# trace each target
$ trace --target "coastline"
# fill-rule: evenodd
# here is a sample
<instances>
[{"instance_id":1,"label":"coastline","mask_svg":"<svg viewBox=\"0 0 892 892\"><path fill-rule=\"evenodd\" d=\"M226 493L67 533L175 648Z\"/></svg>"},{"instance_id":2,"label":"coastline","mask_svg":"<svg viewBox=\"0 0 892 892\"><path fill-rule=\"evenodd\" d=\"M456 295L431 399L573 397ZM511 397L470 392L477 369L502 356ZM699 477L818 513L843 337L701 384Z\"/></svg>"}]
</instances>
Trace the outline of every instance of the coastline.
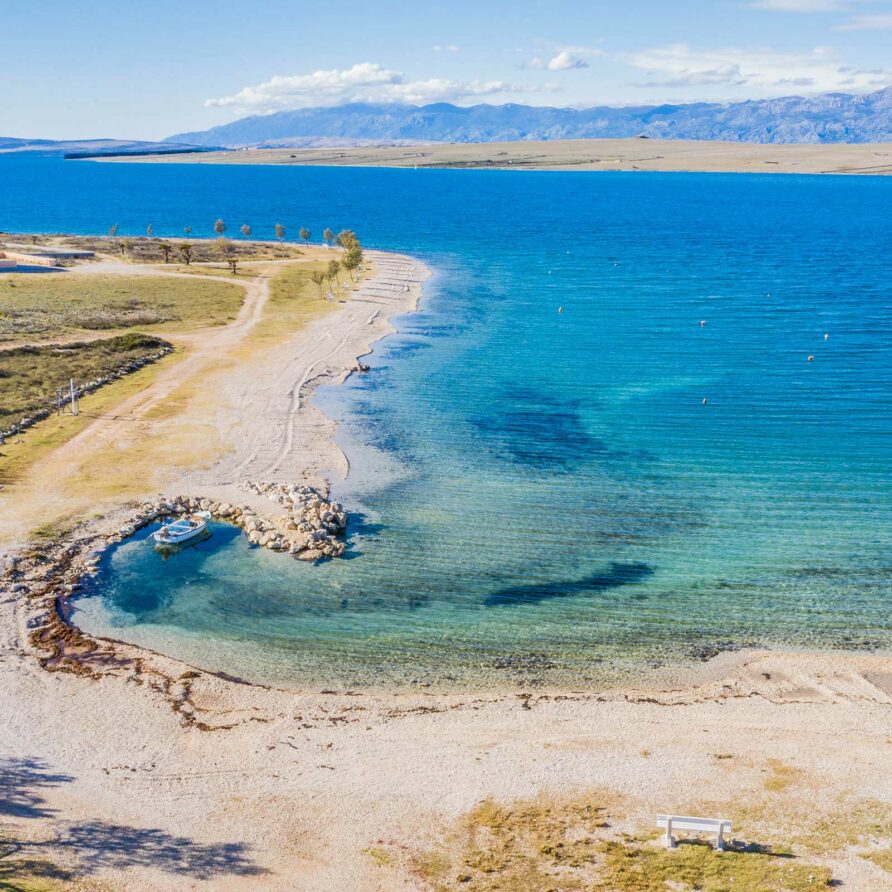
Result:
<instances>
[{"instance_id":1,"label":"coastline","mask_svg":"<svg viewBox=\"0 0 892 892\"><path fill-rule=\"evenodd\" d=\"M255 165L389 167L415 169L462 169L580 171L635 171L709 173L776 173L878 175L892 175L892 143L832 144L771 144L694 140L618 138L478 143L435 144L341 148L248 149L204 152L185 155L139 155L89 159L106 163L242 164Z\"/></svg>"},{"instance_id":2,"label":"coastline","mask_svg":"<svg viewBox=\"0 0 892 892\"><path fill-rule=\"evenodd\" d=\"M95 857L87 887L156 892L195 887L196 879L165 852L214 866L199 879L206 889L406 890L431 888L413 869L413 855L436 843L461 817L489 796L499 801L593 790L623 803L617 831L639 833L651 827L655 810L719 809L735 817L741 801L758 800L775 771L793 775L783 803L830 813L842 803L892 799L892 763L888 742L892 684L892 656L748 651L723 654L694 668L679 684L556 689L522 686L510 691L315 691L278 689L209 672L134 645L86 635L64 623L59 611L100 539L114 537L138 509L128 502L56 541L28 572L33 596L18 588L24 580L0 578L0 710L9 718L0 729L1 756L31 771L40 787L37 815L13 815L9 825L30 842L49 839L58 860L76 870L93 850L66 845L91 833L100 855L122 838L150 853L142 859ZM267 499L238 490L239 478L321 479L349 468L331 435L336 425L311 403L315 387L347 378L352 363L393 330L391 317L418 306L420 284L363 301L351 300L265 354L267 370L251 379L208 366L214 387L228 380L202 422L232 439L232 451L206 468L172 475L164 489L270 507ZM879 889L884 875L864 861L836 856L833 871L851 889ZM276 424L283 407L303 425Z\"/></svg>"}]
</instances>

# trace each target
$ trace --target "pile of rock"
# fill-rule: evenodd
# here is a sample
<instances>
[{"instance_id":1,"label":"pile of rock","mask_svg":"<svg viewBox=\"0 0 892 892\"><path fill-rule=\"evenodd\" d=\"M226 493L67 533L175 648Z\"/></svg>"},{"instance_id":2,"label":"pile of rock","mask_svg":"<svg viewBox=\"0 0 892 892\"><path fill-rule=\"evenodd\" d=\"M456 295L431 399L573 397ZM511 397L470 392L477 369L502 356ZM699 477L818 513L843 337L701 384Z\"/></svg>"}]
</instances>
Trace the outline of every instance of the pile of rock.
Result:
<instances>
[{"instance_id":1,"label":"pile of rock","mask_svg":"<svg viewBox=\"0 0 892 892\"><path fill-rule=\"evenodd\" d=\"M302 484L266 484L244 483L241 488L256 494L263 494L286 509L274 522L260 515L251 507L234 505L205 498L183 496L146 503L131 521L106 540L111 545L128 537L145 525L159 519L197 511L206 511L216 518L223 519L243 528L251 543L276 551L287 552L302 560L312 561L324 557L336 557L342 555L346 547L342 537L348 517L341 506L329 500L316 489Z\"/></svg>"},{"instance_id":2,"label":"pile of rock","mask_svg":"<svg viewBox=\"0 0 892 892\"><path fill-rule=\"evenodd\" d=\"M286 539L290 540L289 551L302 559L312 560L322 556L340 556L344 550L344 542L340 539L346 527L348 517L342 506L328 499L327 495L305 484L256 483L245 481L240 486L247 491L264 496L282 506L286 511L276 520L276 525ZM251 534L246 525L250 538Z\"/></svg>"}]
</instances>

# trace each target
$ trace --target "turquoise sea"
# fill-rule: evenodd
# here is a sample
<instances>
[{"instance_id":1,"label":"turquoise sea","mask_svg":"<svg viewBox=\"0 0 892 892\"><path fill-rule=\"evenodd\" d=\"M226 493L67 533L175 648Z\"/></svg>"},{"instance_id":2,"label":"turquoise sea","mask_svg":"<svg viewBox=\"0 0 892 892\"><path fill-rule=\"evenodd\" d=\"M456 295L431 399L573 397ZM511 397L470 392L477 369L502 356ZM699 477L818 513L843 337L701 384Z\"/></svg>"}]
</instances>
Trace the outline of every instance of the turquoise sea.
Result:
<instances>
[{"instance_id":1,"label":"turquoise sea","mask_svg":"<svg viewBox=\"0 0 892 892\"><path fill-rule=\"evenodd\" d=\"M370 374L318 393L317 403L335 417L355 472L335 489L351 511L349 559L310 566L252 547L234 529L218 524L210 541L164 561L140 538L111 551L91 596L78 601L75 620L90 631L147 645L199 665L262 682L315 687L582 684L673 672L718 649L751 643L778 648L891 650L892 634L892 177L462 171L116 164L0 159L0 230L102 233L117 222L121 233L178 235L186 224L206 236L217 216L271 238L273 225L354 228L367 246L415 253L435 270L418 313L399 320L399 333L377 345Z\"/></svg>"}]
</instances>

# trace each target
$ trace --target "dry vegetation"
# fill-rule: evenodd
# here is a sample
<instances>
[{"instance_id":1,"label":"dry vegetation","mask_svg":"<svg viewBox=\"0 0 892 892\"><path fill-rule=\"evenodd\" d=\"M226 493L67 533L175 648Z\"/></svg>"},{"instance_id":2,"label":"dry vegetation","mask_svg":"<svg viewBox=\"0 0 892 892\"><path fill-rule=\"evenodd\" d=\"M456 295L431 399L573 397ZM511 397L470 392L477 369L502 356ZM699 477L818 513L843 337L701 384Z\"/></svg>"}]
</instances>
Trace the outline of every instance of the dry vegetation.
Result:
<instances>
[{"instance_id":1,"label":"dry vegetation","mask_svg":"<svg viewBox=\"0 0 892 892\"><path fill-rule=\"evenodd\" d=\"M4 342L54 338L72 332L165 328L183 328L225 324L235 318L243 299L243 289L236 285L176 277L121 276L62 273L40 274L15 274L0 278L0 343Z\"/></svg>"},{"instance_id":2,"label":"dry vegetation","mask_svg":"<svg viewBox=\"0 0 892 892\"><path fill-rule=\"evenodd\" d=\"M171 261L180 261L178 246L186 242L192 245L193 262L209 262L220 261L223 256L220 239L140 237L21 235L0 233L0 240L36 246L51 246L95 252L107 259L127 260L139 263L164 263L164 255L161 246L166 243L172 246ZM293 243L257 241L224 238L227 255L236 257L240 260L259 260L292 259L302 255L302 249Z\"/></svg>"},{"instance_id":3,"label":"dry vegetation","mask_svg":"<svg viewBox=\"0 0 892 892\"><path fill-rule=\"evenodd\" d=\"M116 337L87 343L81 342L61 345L27 346L0 352L0 429L7 427L21 417L45 408L53 402L56 388L73 379L80 384L105 376L128 364L156 354L168 344L158 338L137 334L127 334Z\"/></svg>"},{"instance_id":4,"label":"dry vegetation","mask_svg":"<svg viewBox=\"0 0 892 892\"><path fill-rule=\"evenodd\" d=\"M838 800L816 810L806 775L780 763L771 764L761 793L755 790L743 798L756 800L752 807L742 808L739 802L702 804L695 812L734 815L734 838L722 854L704 840L685 840L673 851L664 849L661 837L642 820L629 820L635 809L608 792L595 792L567 798L545 797L507 803L485 801L444 833L438 845L408 856L401 847L377 847L366 852L382 870L402 868L436 892L461 889L471 892L714 892L805 892L833 887L833 863L855 858L892 874L892 806L873 800Z\"/></svg>"}]
</instances>

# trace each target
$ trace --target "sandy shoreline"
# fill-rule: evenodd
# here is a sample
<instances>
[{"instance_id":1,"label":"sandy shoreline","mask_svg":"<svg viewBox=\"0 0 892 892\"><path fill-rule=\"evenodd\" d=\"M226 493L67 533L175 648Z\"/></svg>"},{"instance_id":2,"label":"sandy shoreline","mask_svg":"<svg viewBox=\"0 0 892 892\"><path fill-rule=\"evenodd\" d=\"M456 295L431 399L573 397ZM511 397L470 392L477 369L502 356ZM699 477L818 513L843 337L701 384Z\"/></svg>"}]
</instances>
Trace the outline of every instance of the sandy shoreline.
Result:
<instances>
[{"instance_id":1,"label":"sandy shoreline","mask_svg":"<svg viewBox=\"0 0 892 892\"><path fill-rule=\"evenodd\" d=\"M520 170L536 170L702 172L892 175L892 144L763 144L734 142L627 138L444 144L391 147L259 149L158 156L151 155L102 159L105 163L124 162L210 164L254 164Z\"/></svg>"},{"instance_id":2,"label":"sandy shoreline","mask_svg":"<svg viewBox=\"0 0 892 892\"><path fill-rule=\"evenodd\" d=\"M655 811L719 810L736 821L742 804L765 800L781 812L827 814L866 800L892 803L892 657L857 654L726 653L692 672L683 684L665 687L444 693L298 692L241 683L129 645L71 635L52 658L40 636L63 586L68 543L60 543L52 554L57 564L34 564L31 581L41 594L25 598L18 578L0 578L0 789L11 804L0 815L27 849L70 868L87 890L399 890L432 888L412 867L412 854L436 843L454 822L487 796L502 800L598 789L623 804L613 832L650 829ZM307 401L315 386L343 379L356 358L392 329L390 317L416 307L426 270L414 260L370 252L376 275L346 302L263 354L267 360L249 378L240 373L240 337L261 319L269 286L262 280L249 295L235 332L220 331L183 360L222 398L190 404L190 419L228 444L205 468L171 469L162 489L251 501L237 486L239 479L318 479L347 471L329 420ZM80 466L85 442L112 443L125 454L147 430L100 417L88 436L57 453L40 473L53 476ZM847 889L881 889L886 873L857 856L854 845L824 856ZM37 475L19 492L3 493L5 554L24 543ZM127 406L127 418L146 419L173 391L178 367L158 377ZM108 497L103 518L90 520L75 536L108 535L131 509ZM792 779L776 802L766 783L779 771ZM41 490L42 497L78 510L73 496ZM225 347L234 359L221 367L214 354Z\"/></svg>"}]
</instances>

